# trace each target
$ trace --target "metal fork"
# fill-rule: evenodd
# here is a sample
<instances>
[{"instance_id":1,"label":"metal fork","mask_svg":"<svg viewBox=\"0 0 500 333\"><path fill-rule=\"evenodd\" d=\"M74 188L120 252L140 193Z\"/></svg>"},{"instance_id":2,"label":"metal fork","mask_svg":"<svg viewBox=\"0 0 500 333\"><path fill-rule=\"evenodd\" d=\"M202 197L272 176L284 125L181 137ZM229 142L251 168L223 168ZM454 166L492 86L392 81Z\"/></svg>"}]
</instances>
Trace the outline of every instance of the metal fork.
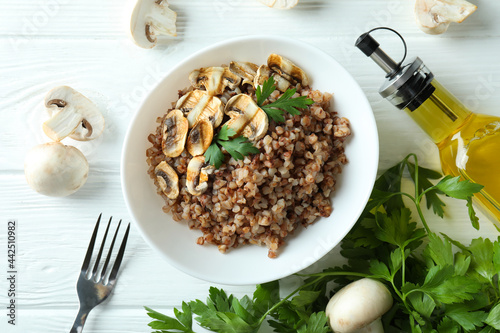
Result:
<instances>
[{"instance_id":1,"label":"metal fork","mask_svg":"<svg viewBox=\"0 0 500 333\"><path fill-rule=\"evenodd\" d=\"M106 279L108 265L110 261L113 248L121 223L120 220L109 249L108 253L101 271L98 274L98 269L112 217L109 220L95 263L91 272L89 268L102 214L100 214L93 232L77 283L77 289L80 305L79 311L70 333L81 333L89 313L93 308L105 300L111 293L116 282L118 270L122 261L130 228L130 222L128 225L113 266L108 278Z\"/></svg>"}]
</instances>

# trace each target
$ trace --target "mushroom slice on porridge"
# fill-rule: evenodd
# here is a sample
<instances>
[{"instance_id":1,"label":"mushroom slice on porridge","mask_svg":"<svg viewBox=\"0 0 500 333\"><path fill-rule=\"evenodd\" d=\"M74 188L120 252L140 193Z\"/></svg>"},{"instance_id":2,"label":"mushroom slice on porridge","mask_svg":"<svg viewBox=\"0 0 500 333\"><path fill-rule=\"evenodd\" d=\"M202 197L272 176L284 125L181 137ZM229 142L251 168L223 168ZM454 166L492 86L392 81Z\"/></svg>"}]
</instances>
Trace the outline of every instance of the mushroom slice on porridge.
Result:
<instances>
[{"instance_id":1,"label":"mushroom slice on porridge","mask_svg":"<svg viewBox=\"0 0 500 333\"><path fill-rule=\"evenodd\" d=\"M208 120L204 119L197 122L197 125L192 128L189 134L187 141L187 150L192 156L196 156L204 154L212 142L214 133L212 125Z\"/></svg>"},{"instance_id":2,"label":"mushroom slice on porridge","mask_svg":"<svg viewBox=\"0 0 500 333\"><path fill-rule=\"evenodd\" d=\"M256 90L258 86L262 86L264 83L266 81L272 76L275 82L276 87L279 91L284 92L289 89L291 85L290 81L289 81L278 73L274 72L266 65L261 65L258 69L254 78L254 87Z\"/></svg>"},{"instance_id":3,"label":"mushroom slice on porridge","mask_svg":"<svg viewBox=\"0 0 500 333\"><path fill-rule=\"evenodd\" d=\"M238 87L242 79L237 75L231 72L228 67L207 67L192 71L189 76L190 81L192 86L198 89L205 87L207 93L211 96L218 95L222 95L227 86L231 91Z\"/></svg>"},{"instance_id":4,"label":"mushroom slice on porridge","mask_svg":"<svg viewBox=\"0 0 500 333\"><path fill-rule=\"evenodd\" d=\"M267 133L268 127L268 120L267 115L254 101L249 95L244 94L240 94L231 98L226 105L224 112L232 118L226 123L227 127L233 129L236 133L235 137L242 134L251 141L256 141L263 137Z\"/></svg>"},{"instance_id":5,"label":"mushroom slice on porridge","mask_svg":"<svg viewBox=\"0 0 500 333\"><path fill-rule=\"evenodd\" d=\"M180 110L185 114L187 114L187 118L190 128L194 127L197 123L199 121L203 119L208 119L214 128L217 128L221 123L223 119L223 115L224 105L218 97L210 96L207 92L200 90L195 90L187 93L178 100L175 108Z\"/></svg>"},{"instance_id":6,"label":"mushroom slice on porridge","mask_svg":"<svg viewBox=\"0 0 500 333\"><path fill-rule=\"evenodd\" d=\"M304 87L309 86L309 80L306 74L302 69L286 58L276 54L271 54L268 58L268 67L282 76L294 84L299 83Z\"/></svg>"},{"instance_id":7,"label":"mushroom slice on porridge","mask_svg":"<svg viewBox=\"0 0 500 333\"><path fill-rule=\"evenodd\" d=\"M159 185L163 193L170 199L175 199L179 196L178 176L174 169L168 164L164 161L156 166L155 171L156 178Z\"/></svg>"},{"instance_id":8,"label":"mushroom slice on porridge","mask_svg":"<svg viewBox=\"0 0 500 333\"><path fill-rule=\"evenodd\" d=\"M210 175L215 171L214 167L205 163L205 159L204 156L197 156L192 158L188 165L187 169L187 173L186 182L188 192L193 195L198 196L204 193L208 188L208 180Z\"/></svg>"},{"instance_id":9,"label":"mushroom slice on porridge","mask_svg":"<svg viewBox=\"0 0 500 333\"><path fill-rule=\"evenodd\" d=\"M255 64L250 62L238 62L234 61L230 63L229 67L230 71L242 78L241 86L248 85L253 86L253 82L256 74L259 67Z\"/></svg>"},{"instance_id":10,"label":"mushroom slice on porridge","mask_svg":"<svg viewBox=\"0 0 500 333\"><path fill-rule=\"evenodd\" d=\"M162 150L166 157L177 157L183 152L189 128L188 121L180 110L177 109L170 111L163 121Z\"/></svg>"}]
</instances>

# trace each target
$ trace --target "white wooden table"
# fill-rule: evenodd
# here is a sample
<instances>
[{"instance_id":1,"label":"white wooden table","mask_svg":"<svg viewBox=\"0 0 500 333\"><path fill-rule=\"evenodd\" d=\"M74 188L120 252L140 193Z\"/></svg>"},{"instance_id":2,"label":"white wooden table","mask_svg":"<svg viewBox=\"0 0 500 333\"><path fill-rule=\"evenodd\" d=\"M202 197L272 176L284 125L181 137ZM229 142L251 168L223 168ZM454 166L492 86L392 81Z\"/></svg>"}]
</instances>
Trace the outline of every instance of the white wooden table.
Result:
<instances>
[{"instance_id":1,"label":"white wooden table","mask_svg":"<svg viewBox=\"0 0 500 333\"><path fill-rule=\"evenodd\" d=\"M128 38L125 26L127 19L126 1L110 0L32 0L14 1L0 0L0 322L0 332L32 333L68 332L78 308L75 282L97 214L130 220L121 192L119 169L122 143L132 115L146 95L171 67L194 51L226 38L251 34L280 34L304 40L327 52L349 70L363 88L372 105L379 129L380 145L380 171L401 160L408 152L416 152L424 166L439 169L437 150L421 130L404 114L382 99L377 92L383 78L382 72L353 46L357 36L373 27L383 25L395 28L405 36L411 56L419 55L440 81L475 111L500 115L500 21L496 18L500 10L500 2L493 0L474 0L480 9L461 25L454 25L442 36L427 36L416 27L413 16L413 0L301 0L299 6L289 11L272 10L253 0L170 0L171 6L178 14L178 37L152 50L139 49ZM23 163L25 152L34 145L47 141L41 130L41 121L44 116L40 104L48 90L62 84L71 86L93 99L104 109L107 127L99 141L80 146L90 162L91 171L86 185L77 193L67 198L51 198L37 194L28 187L24 178ZM184 300L205 299L211 284L186 275L167 264L145 244L133 226L127 252L114 294L108 302L98 307L91 314L83 332L150 332L144 304L167 313ZM444 220L429 215L430 225L436 231L444 231L456 239L466 242L473 237L486 236L497 237L498 231L481 215L481 229L478 233L471 228L464 203L447 200L447 214ZM17 220L16 326L9 325L6 307L9 301L7 274L7 221ZM339 253L335 250L308 271L316 271L339 261ZM397 39L383 38L383 48L397 58L401 48ZM238 296L253 292L254 286L232 287L226 285L225 290ZM291 284L294 278L288 278L283 282Z\"/></svg>"}]
</instances>

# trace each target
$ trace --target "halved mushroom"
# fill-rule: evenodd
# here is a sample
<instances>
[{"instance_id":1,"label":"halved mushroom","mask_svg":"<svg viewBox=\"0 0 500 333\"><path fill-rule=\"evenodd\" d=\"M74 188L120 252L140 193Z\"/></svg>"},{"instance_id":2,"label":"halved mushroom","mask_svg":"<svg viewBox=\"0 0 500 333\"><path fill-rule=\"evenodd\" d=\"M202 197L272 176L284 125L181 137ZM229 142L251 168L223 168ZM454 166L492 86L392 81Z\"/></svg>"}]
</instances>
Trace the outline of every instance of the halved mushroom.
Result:
<instances>
[{"instance_id":1,"label":"halved mushroom","mask_svg":"<svg viewBox=\"0 0 500 333\"><path fill-rule=\"evenodd\" d=\"M261 65L258 69L254 78L254 86L256 90L258 86L263 85L265 81L266 81L272 76L275 82L276 87L279 91L284 92L291 86L290 82L279 74L274 72L266 65Z\"/></svg>"},{"instance_id":2,"label":"halved mushroom","mask_svg":"<svg viewBox=\"0 0 500 333\"><path fill-rule=\"evenodd\" d=\"M156 166L155 171L156 178L159 184L162 191L168 198L173 200L177 198L179 194L178 176L174 169L170 165L164 161Z\"/></svg>"},{"instance_id":3,"label":"halved mushroom","mask_svg":"<svg viewBox=\"0 0 500 333\"><path fill-rule=\"evenodd\" d=\"M176 109L168 113L164 120L163 125L163 130L162 151L166 157L176 157L180 155L184 149L189 127L188 121L180 110Z\"/></svg>"},{"instance_id":4,"label":"halved mushroom","mask_svg":"<svg viewBox=\"0 0 500 333\"><path fill-rule=\"evenodd\" d=\"M157 43L157 36L161 35L176 36L176 12L170 9L166 0L138 0L132 12L130 26L132 38L137 45L144 48L153 48Z\"/></svg>"},{"instance_id":5,"label":"halved mushroom","mask_svg":"<svg viewBox=\"0 0 500 333\"><path fill-rule=\"evenodd\" d=\"M244 85L246 84L253 85L253 81L255 77L257 71L259 67L255 64L250 62L236 62L234 61L230 63L229 67L230 71L242 78L242 80L241 84Z\"/></svg>"},{"instance_id":6,"label":"halved mushroom","mask_svg":"<svg viewBox=\"0 0 500 333\"><path fill-rule=\"evenodd\" d=\"M258 0L262 3L268 6L268 7L280 9L290 9L294 7L298 4L299 0Z\"/></svg>"},{"instance_id":7,"label":"halved mushroom","mask_svg":"<svg viewBox=\"0 0 500 333\"><path fill-rule=\"evenodd\" d=\"M207 119L203 119L198 121L197 125L191 129L187 141L187 151L193 156L203 155L210 145L213 139L213 128L211 123Z\"/></svg>"},{"instance_id":8,"label":"halved mushroom","mask_svg":"<svg viewBox=\"0 0 500 333\"><path fill-rule=\"evenodd\" d=\"M266 133L268 128L268 120L267 115L254 101L249 95L244 94L240 94L231 98L226 105L225 113L232 118L225 124L236 132L235 136L242 135L249 139L251 141L256 141L263 137Z\"/></svg>"},{"instance_id":9,"label":"halved mushroom","mask_svg":"<svg viewBox=\"0 0 500 333\"><path fill-rule=\"evenodd\" d=\"M227 86L229 89L234 90L241 83L241 78L237 75L231 72L228 67L207 67L192 71L189 76L189 79L193 87L198 88L205 87L205 88L209 95L221 95L224 91Z\"/></svg>"},{"instance_id":10,"label":"halved mushroom","mask_svg":"<svg viewBox=\"0 0 500 333\"><path fill-rule=\"evenodd\" d=\"M205 119L211 122L214 128L218 127L222 121L223 117L223 109L224 107L222 102L218 97L210 96L207 92L200 90L194 90L186 94L179 99L176 104L176 108L180 110L185 114L187 113L187 119L189 123L189 129L196 125L198 121Z\"/></svg>"},{"instance_id":11,"label":"halved mushroom","mask_svg":"<svg viewBox=\"0 0 500 333\"><path fill-rule=\"evenodd\" d=\"M422 31L429 34L442 34L447 30L451 22L460 23L462 22L478 8L476 6L466 0L417 0L415 6L415 12L417 24Z\"/></svg>"},{"instance_id":12,"label":"halved mushroom","mask_svg":"<svg viewBox=\"0 0 500 333\"><path fill-rule=\"evenodd\" d=\"M96 105L86 97L70 87L66 86L60 86L49 91L45 98L45 107L51 118L43 123L43 129L46 135L55 141L59 141L68 136L75 140L82 141L88 141L96 138L103 132L105 124L104 118Z\"/></svg>"},{"instance_id":13,"label":"halved mushroom","mask_svg":"<svg viewBox=\"0 0 500 333\"><path fill-rule=\"evenodd\" d=\"M294 84L299 83L304 87L309 85L309 80L307 76L304 71L289 60L279 55L275 54L271 54L268 58L267 62L269 68L278 73Z\"/></svg>"},{"instance_id":14,"label":"halved mushroom","mask_svg":"<svg viewBox=\"0 0 500 333\"><path fill-rule=\"evenodd\" d=\"M215 167L207 164L205 160L204 156L197 156L192 158L188 165L186 183L188 192L193 195L197 196L203 194L208 188L208 180L209 176L215 171Z\"/></svg>"}]
</instances>

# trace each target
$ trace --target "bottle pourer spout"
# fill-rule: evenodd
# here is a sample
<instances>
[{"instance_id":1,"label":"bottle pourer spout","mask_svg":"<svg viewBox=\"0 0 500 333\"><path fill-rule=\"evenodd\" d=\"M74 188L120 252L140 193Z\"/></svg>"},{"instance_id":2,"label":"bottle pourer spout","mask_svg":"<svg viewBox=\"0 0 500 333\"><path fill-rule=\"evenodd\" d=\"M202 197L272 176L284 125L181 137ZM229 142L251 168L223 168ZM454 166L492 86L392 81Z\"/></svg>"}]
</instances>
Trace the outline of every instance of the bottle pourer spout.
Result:
<instances>
[{"instance_id":1,"label":"bottle pourer spout","mask_svg":"<svg viewBox=\"0 0 500 333\"><path fill-rule=\"evenodd\" d=\"M356 41L355 46L359 48L365 55L369 57L390 76L398 71L401 65L397 63L381 49L380 50L379 44L368 32L361 35Z\"/></svg>"}]
</instances>

